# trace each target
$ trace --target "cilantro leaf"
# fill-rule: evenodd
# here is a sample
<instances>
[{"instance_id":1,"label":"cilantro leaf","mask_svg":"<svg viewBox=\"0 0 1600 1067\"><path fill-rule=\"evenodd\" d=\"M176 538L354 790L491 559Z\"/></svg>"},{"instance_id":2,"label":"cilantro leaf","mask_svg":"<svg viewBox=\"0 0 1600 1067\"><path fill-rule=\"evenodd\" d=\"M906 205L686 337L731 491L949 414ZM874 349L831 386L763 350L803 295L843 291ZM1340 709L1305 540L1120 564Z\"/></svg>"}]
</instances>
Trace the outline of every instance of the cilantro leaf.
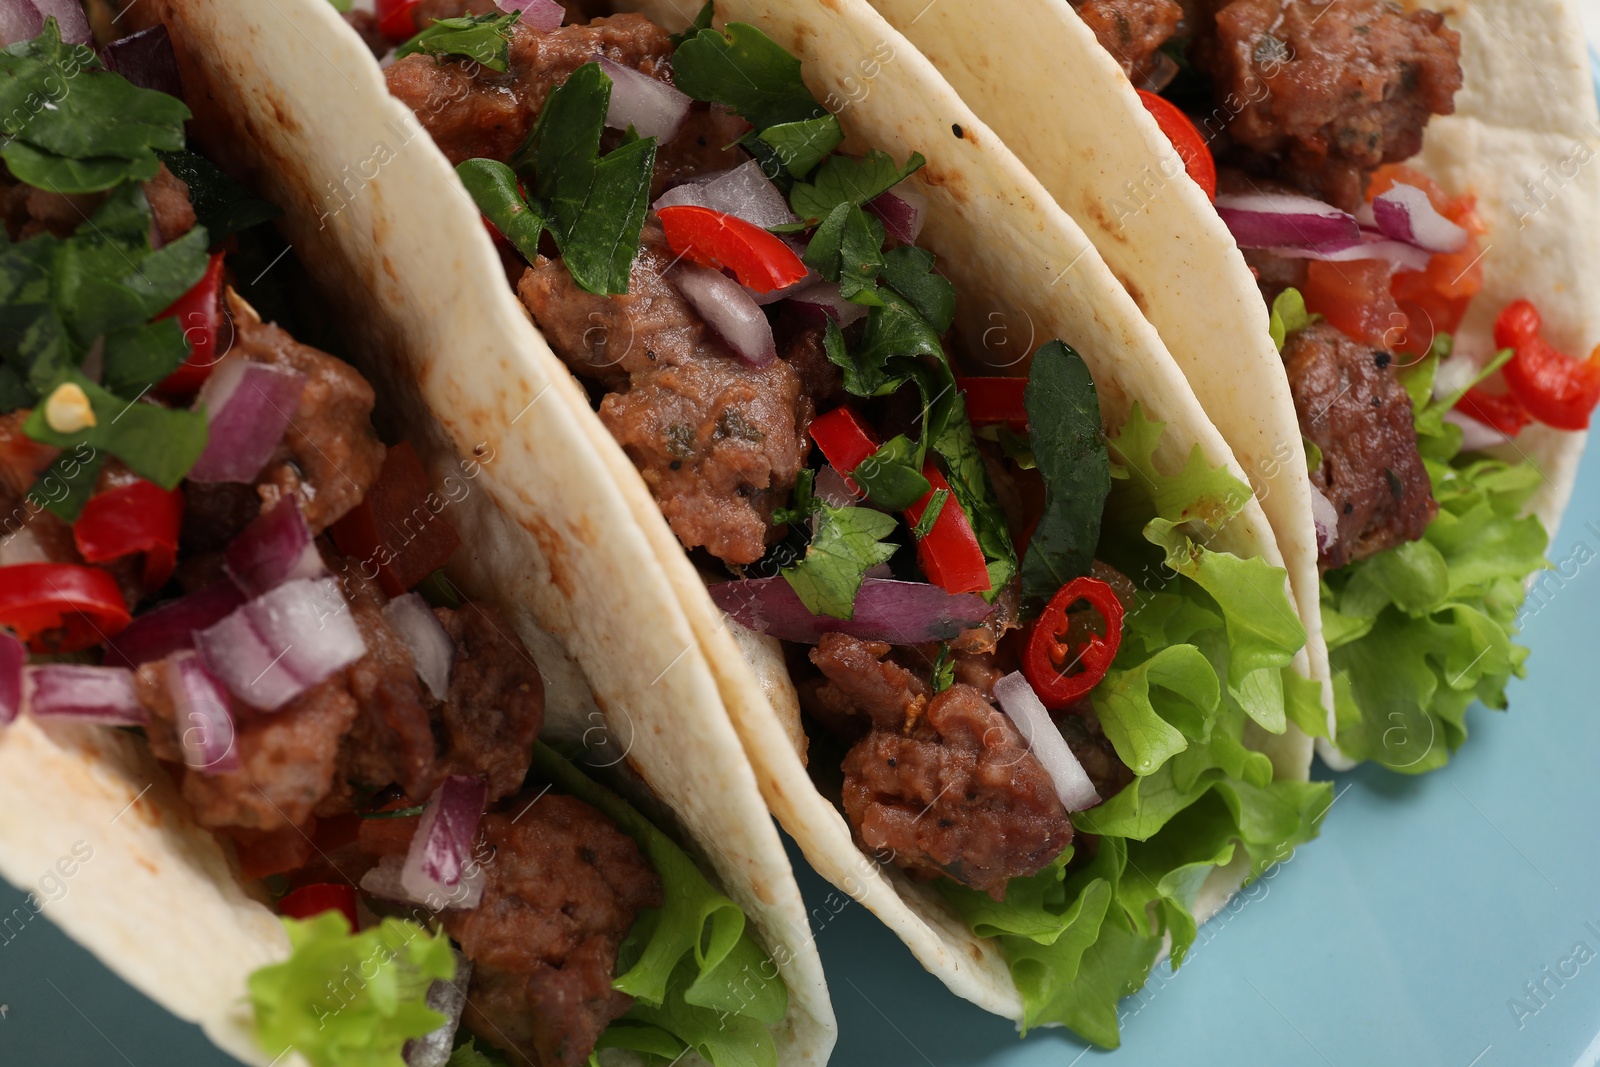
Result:
<instances>
[{"instance_id":1,"label":"cilantro leaf","mask_svg":"<svg viewBox=\"0 0 1600 1067\"><path fill-rule=\"evenodd\" d=\"M674 81L678 89L695 99L724 104L761 130L778 125L821 117L826 113L803 83L800 61L756 27L742 23L729 23L722 33L707 25L684 39L673 56Z\"/></svg>"},{"instance_id":2,"label":"cilantro leaf","mask_svg":"<svg viewBox=\"0 0 1600 1067\"><path fill-rule=\"evenodd\" d=\"M68 522L74 522L93 492L106 458L105 454L86 442L80 442L72 451L63 451L28 491L28 497L35 506L46 508Z\"/></svg>"},{"instance_id":3,"label":"cilantro leaf","mask_svg":"<svg viewBox=\"0 0 1600 1067\"><path fill-rule=\"evenodd\" d=\"M892 362L908 357L930 357L942 361L944 357L938 334L907 300L892 291L880 291L881 305L870 310L860 344L843 365L846 390L858 396L887 395L909 380L912 372L909 366L894 367Z\"/></svg>"},{"instance_id":4,"label":"cilantro leaf","mask_svg":"<svg viewBox=\"0 0 1600 1067\"><path fill-rule=\"evenodd\" d=\"M775 125L749 135L768 148L788 174L798 177L804 177L833 152L844 140L844 134L836 116L826 113L820 117Z\"/></svg>"},{"instance_id":5,"label":"cilantro leaf","mask_svg":"<svg viewBox=\"0 0 1600 1067\"><path fill-rule=\"evenodd\" d=\"M839 155L830 156L818 170L812 183L796 183L790 194L791 209L804 221L814 224L825 218L841 204L863 205L920 169L926 163L920 153L913 153L903 168L895 164L891 156L874 148L860 159Z\"/></svg>"},{"instance_id":6,"label":"cilantro leaf","mask_svg":"<svg viewBox=\"0 0 1600 1067\"><path fill-rule=\"evenodd\" d=\"M955 292L953 284L946 278L934 272L935 256L929 251L913 246L901 246L884 253L884 266L881 276L882 281L908 300L937 333L942 334L952 326L955 312Z\"/></svg>"},{"instance_id":7,"label":"cilantro leaf","mask_svg":"<svg viewBox=\"0 0 1600 1067\"><path fill-rule=\"evenodd\" d=\"M804 558L781 572L808 610L815 614L844 619L853 617L855 597L868 570L894 556L897 545L882 543L897 527L895 517L867 508L853 507L835 508L823 503L819 510L819 524Z\"/></svg>"},{"instance_id":8,"label":"cilantro leaf","mask_svg":"<svg viewBox=\"0 0 1600 1067\"><path fill-rule=\"evenodd\" d=\"M520 13L501 13L496 11L477 16L465 16L438 20L403 44L396 52L396 59L420 52L438 57L457 55L471 59L488 68L503 73L509 70L510 27L520 19Z\"/></svg>"},{"instance_id":9,"label":"cilantro leaf","mask_svg":"<svg viewBox=\"0 0 1600 1067\"><path fill-rule=\"evenodd\" d=\"M892 438L860 463L850 475L876 505L890 511L902 511L912 506L930 491L930 482L921 472L923 448L902 434ZM931 525L931 521L924 514L924 521Z\"/></svg>"},{"instance_id":10,"label":"cilantro leaf","mask_svg":"<svg viewBox=\"0 0 1600 1067\"><path fill-rule=\"evenodd\" d=\"M507 165L495 160L476 158L466 160L457 166L457 173L482 214L531 262L537 259L539 239L544 229L544 221L540 214L532 209L521 193L515 172Z\"/></svg>"},{"instance_id":11,"label":"cilantro leaf","mask_svg":"<svg viewBox=\"0 0 1600 1067\"><path fill-rule=\"evenodd\" d=\"M110 393L75 371L62 380L76 383L88 396L97 424L68 435L50 429L42 406L33 410L24 424L24 431L31 439L65 449L85 443L118 457L136 473L168 490L175 488L202 453L206 445L208 425L204 410L171 409L150 403L126 401Z\"/></svg>"},{"instance_id":12,"label":"cilantro leaf","mask_svg":"<svg viewBox=\"0 0 1600 1067\"><path fill-rule=\"evenodd\" d=\"M706 0L689 26L680 32L668 35L675 49L682 46L684 42L694 37L699 31L711 28L714 16L714 0Z\"/></svg>"},{"instance_id":13,"label":"cilantro leaf","mask_svg":"<svg viewBox=\"0 0 1600 1067\"><path fill-rule=\"evenodd\" d=\"M102 353L104 371L103 384L112 393L125 396L137 396L175 371L188 355L189 347L183 328L176 318L167 318L143 325L121 329L105 335Z\"/></svg>"},{"instance_id":14,"label":"cilantro leaf","mask_svg":"<svg viewBox=\"0 0 1600 1067\"><path fill-rule=\"evenodd\" d=\"M874 307L882 303L877 294L875 280L885 263L881 250L885 234L881 223L858 207L840 203L816 229L803 257L804 262L828 280L839 283L843 298Z\"/></svg>"},{"instance_id":15,"label":"cilantro leaf","mask_svg":"<svg viewBox=\"0 0 1600 1067\"><path fill-rule=\"evenodd\" d=\"M279 217L283 212L279 207L254 196L241 184L204 157L190 151L161 153L160 158L174 175L186 183L199 225L206 229L213 246L228 237Z\"/></svg>"}]
</instances>

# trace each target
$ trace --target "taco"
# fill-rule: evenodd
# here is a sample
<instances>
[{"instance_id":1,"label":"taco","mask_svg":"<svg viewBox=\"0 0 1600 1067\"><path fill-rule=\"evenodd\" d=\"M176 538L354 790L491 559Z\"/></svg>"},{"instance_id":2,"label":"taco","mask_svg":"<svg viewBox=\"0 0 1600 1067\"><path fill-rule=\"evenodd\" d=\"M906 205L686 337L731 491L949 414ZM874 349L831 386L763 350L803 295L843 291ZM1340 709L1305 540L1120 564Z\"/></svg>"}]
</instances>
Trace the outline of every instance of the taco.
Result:
<instances>
[{"instance_id":1,"label":"taco","mask_svg":"<svg viewBox=\"0 0 1600 1067\"><path fill-rule=\"evenodd\" d=\"M494 378L509 394L486 417L509 418L531 395L521 378L558 388L653 548L639 566L666 575L696 630L701 655L757 769L768 804L820 874L878 914L955 993L1028 1026L1066 1023L1101 1044L1117 1043L1117 1000L1140 985L1162 951L1181 961L1200 923L1245 880L1313 836L1330 790L1307 780L1311 732L1325 732L1318 686L1293 668L1306 639L1269 528L1236 463L1149 325L1080 232L916 52L863 4L718 3L688 23L663 6L597 17L549 3L379 5L395 125L427 132L403 164L460 179L407 199L419 248L468 268L471 298L448 312L464 347L517 354ZM647 620L657 606L632 579L588 608Z\"/></svg>"},{"instance_id":2,"label":"taco","mask_svg":"<svg viewBox=\"0 0 1600 1067\"><path fill-rule=\"evenodd\" d=\"M1550 594L1534 580L1571 491L1600 385L1600 320L1585 283L1597 266L1600 128L1582 28L1571 3L1488 0L1453 9L1371 2L1104 0L1030 2L1003 21L944 4L919 21L920 4L873 1L922 48L1089 233L1157 327L1261 494L1298 592L1319 577L1321 628L1331 661L1338 742L1323 752L1335 766L1369 758L1410 773L1441 767L1466 738L1465 710L1476 700L1503 710L1509 678L1522 675L1527 651L1513 640L1527 588L1535 611ZM990 80L986 71L1002 58L1020 69L1052 72L1023 83Z\"/></svg>"},{"instance_id":3,"label":"taco","mask_svg":"<svg viewBox=\"0 0 1600 1067\"><path fill-rule=\"evenodd\" d=\"M69 892L28 899L123 977L247 1063L579 1065L606 1048L663 1063L693 1052L713 1064L823 1064L834 1024L799 893L735 731L717 714L714 676L692 663L648 686L663 667L621 627L572 629L540 587L615 584L644 550L626 534L548 553L550 522L620 527L627 513L605 484L561 404L535 406L507 425L476 418L471 390L500 387L449 361L429 303L364 280L415 247L383 236L392 219L368 209L391 189L375 176L363 200L335 217L308 193L340 180L349 156L391 137L383 112L350 107L320 122L313 102L335 98L349 74L382 83L326 4L316 59L219 4L141 11L136 34L97 11L98 52L82 10L53 4L2 49L5 135L0 462L0 872L19 886L69 878ZM530 453L593 477L555 492L540 475L507 477ZM681 612L660 611L649 625L693 639ZM299 267L313 263L335 281L315 287ZM361 369L323 350L344 340Z\"/></svg>"}]
</instances>

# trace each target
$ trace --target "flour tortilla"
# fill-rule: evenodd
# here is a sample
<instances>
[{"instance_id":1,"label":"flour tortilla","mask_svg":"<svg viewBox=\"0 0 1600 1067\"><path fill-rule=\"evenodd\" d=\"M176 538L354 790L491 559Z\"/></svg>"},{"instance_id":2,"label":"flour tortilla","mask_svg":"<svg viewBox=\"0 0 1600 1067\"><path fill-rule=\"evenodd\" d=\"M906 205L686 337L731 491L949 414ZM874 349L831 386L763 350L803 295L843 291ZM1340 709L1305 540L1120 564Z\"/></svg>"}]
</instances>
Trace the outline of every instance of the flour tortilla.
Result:
<instances>
[{"instance_id":1,"label":"flour tortilla","mask_svg":"<svg viewBox=\"0 0 1600 1067\"><path fill-rule=\"evenodd\" d=\"M1065 0L1010 0L1003 19L981 4L926 4L924 0L871 0L875 8L910 37L1086 231L1171 349L1202 403L1251 475L1295 584L1318 678L1329 677L1317 603L1316 543L1302 441L1281 360L1267 333L1268 313L1235 242L1117 65ZM1487 284L1456 336L1457 349L1484 361L1493 352L1492 319L1501 307L1520 296L1533 299L1544 314L1546 337L1571 354L1586 355L1600 339L1600 308L1593 289L1600 261L1600 126L1581 21L1574 0L1461 0L1433 3L1462 34L1464 83L1454 115L1432 119L1416 165L1454 195L1473 191L1489 231L1483 263ZM1553 536L1572 489L1586 436L1535 425L1495 452L1510 460L1530 459L1546 477L1530 506ZM1201 123L1208 137L1220 130L1227 116ZM1349 764L1323 743L1323 753L1343 768Z\"/></svg>"},{"instance_id":2,"label":"flour tortilla","mask_svg":"<svg viewBox=\"0 0 1600 1067\"><path fill-rule=\"evenodd\" d=\"M653 816L676 826L722 889L743 908L788 985L791 1013L775 1030L781 1063L817 1067L827 1061L837 1031L803 904L776 829L763 811L756 777L719 705L717 682L650 550L574 412L586 412L577 385L543 346L510 296L472 204L409 113L388 97L376 63L325 0L143 0L127 13L141 27L164 21L173 37L200 145L209 156L287 212L282 224L298 256L340 312L358 364L380 393L380 413L420 449L437 482L451 474L470 490L444 513L464 539L452 573L460 586L502 608L545 672L551 733L588 742L596 761L626 772ZM39 725L25 718L0 731L0 874L19 886L33 887L80 843L92 853L43 912L121 976L244 1062L268 1064L253 1039L246 992L248 974L288 953L282 927L212 835L200 829L142 742L117 731ZM595 610L605 590L631 590L627 611Z\"/></svg>"}]
</instances>

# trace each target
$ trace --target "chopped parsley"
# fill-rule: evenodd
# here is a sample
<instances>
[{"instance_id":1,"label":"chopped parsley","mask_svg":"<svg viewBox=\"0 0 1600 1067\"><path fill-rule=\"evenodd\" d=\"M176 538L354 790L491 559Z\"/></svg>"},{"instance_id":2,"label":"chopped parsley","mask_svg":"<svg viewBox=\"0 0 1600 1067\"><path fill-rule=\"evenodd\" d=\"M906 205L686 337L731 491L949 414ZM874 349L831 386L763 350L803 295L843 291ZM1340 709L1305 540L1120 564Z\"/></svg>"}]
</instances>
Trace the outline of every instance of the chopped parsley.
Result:
<instances>
[{"instance_id":1,"label":"chopped parsley","mask_svg":"<svg viewBox=\"0 0 1600 1067\"><path fill-rule=\"evenodd\" d=\"M541 214L530 206L521 191L515 172L506 164L491 159L475 158L461 162L457 168L458 175L484 216L531 262L538 256L539 239L545 228L545 222Z\"/></svg>"},{"instance_id":2,"label":"chopped parsley","mask_svg":"<svg viewBox=\"0 0 1600 1067\"><path fill-rule=\"evenodd\" d=\"M214 247L228 236L248 230L282 215L282 209L254 196L241 184L204 157L187 150L161 153L161 159L175 176L185 182L199 225L205 228Z\"/></svg>"},{"instance_id":3,"label":"chopped parsley","mask_svg":"<svg viewBox=\"0 0 1600 1067\"><path fill-rule=\"evenodd\" d=\"M881 250L885 233L880 222L856 206L841 202L817 227L804 255L805 263L829 281L838 282L842 297L858 303L876 305L882 302L877 293L876 277L886 264Z\"/></svg>"},{"instance_id":4,"label":"chopped parsley","mask_svg":"<svg viewBox=\"0 0 1600 1067\"><path fill-rule=\"evenodd\" d=\"M811 183L796 183L790 194L790 206L803 221L814 224L829 216L839 205L848 204L859 207L890 189L920 169L926 163L920 153L913 153L902 168L886 153L873 149L860 159L842 155L830 156L820 167Z\"/></svg>"},{"instance_id":5,"label":"chopped parsley","mask_svg":"<svg viewBox=\"0 0 1600 1067\"><path fill-rule=\"evenodd\" d=\"M502 13L495 11L483 15L458 17L438 20L405 43L395 52L398 59L418 52L439 57L452 55L463 56L499 73L509 70L510 27L520 19L520 13Z\"/></svg>"},{"instance_id":6,"label":"chopped parsley","mask_svg":"<svg viewBox=\"0 0 1600 1067\"><path fill-rule=\"evenodd\" d=\"M836 507L817 501L818 525L805 556L781 572L808 610L815 614L844 619L853 618L855 597L869 569L889 560L897 550L897 545L883 542L896 530L898 523L893 516L864 507Z\"/></svg>"},{"instance_id":7,"label":"chopped parsley","mask_svg":"<svg viewBox=\"0 0 1600 1067\"><path fill-rule=\"evenodd\" d=\"M800 61L757 28L743 23L729 23L723 33L713 29L706 18L705 24L684 37L673 58L674 82L679 89L694 99L724 104L752 123L758 130L821 117L827 113L803 83Z\"/></svg>"}]
</instances>

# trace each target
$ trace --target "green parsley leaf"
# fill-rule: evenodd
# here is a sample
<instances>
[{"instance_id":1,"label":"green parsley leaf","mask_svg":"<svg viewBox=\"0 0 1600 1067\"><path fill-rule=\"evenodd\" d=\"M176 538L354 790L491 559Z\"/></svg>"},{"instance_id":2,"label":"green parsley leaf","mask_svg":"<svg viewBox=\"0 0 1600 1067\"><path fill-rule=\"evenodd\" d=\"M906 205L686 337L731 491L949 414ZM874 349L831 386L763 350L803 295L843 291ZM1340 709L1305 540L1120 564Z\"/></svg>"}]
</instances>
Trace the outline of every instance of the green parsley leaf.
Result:
<instances>
[{"instance_id":1,"label":"green parsley leaf","mask_svg":"<svg viewBox=\"0 0 1600 1067\"><path fill-rule=\"evenodd\" d=\"M457 55L471 59L488 68L503 73L509 70L510 27L520 19L520 13L501 13L497 11L477 16L465 16L438 20L402 45L395 54L398 59L416 53L424 53L438 57Z\"/></svg>"},{"instance_id":2,"label":"green parsley leaf","mask_svg":"<svg viewBox=\"0 0 1600 1067\"><path fill-rule=\"evenodd\" d=\"M72 450L63 452L37 480L26 495L36 507L47 508L68 523L77 519L84 505L93 494L98 477L106 459L106 454L83 441Z\"/></svg>"},{"instance_id":3,"label":"green parsley leaf","mask_svg":"<svg viewBox=\"0 0 1600 1067\"><path fill-rule=\"evenodd\" d=\"M860 344L844 365L846 390L858 396L887 395L910 379L911 367L891 365L907 357L929 357L943 362L944 356L938 334L907 300L892 291L880 291L881 305L870 310Z\"/></svg>"},{"instance_id":4,"label":"green parsley leaf","mask_svg":"<svg viewBox=\"0 0 1600 1067\"><path fill-rule=\"evenodd\" d=\"M103 350L104 370L103 383L110 392L123 396L137 396L175 371L188 355L189 348L184 329L176 318L169 318L139 326L124 328L105 335Z\"/></svg>"},{"instance_id":5,"label":"green parsley leaf","mask_svg":"<svg viewBox=\"0 0 1600 1067\"><path fill-rule=\"evenodd\" d=\"M885 253L882 281L908 300L938 333L942 334L952 326L955 311L955 292L953 284L946 278L934 272L935 256L930 252L914 246L900 246Z\"/></svg>"},{"instance_id":6,"label":"green parsley leaf","mask_svg":"<svg viewBox=\"0 0 1600 1067\"><path fill-rule=\"evenodd\" d=\"M279 217L283 212L279 207L252 195L245 187L204 157L186 150L159 154L160 158L174 175L186 183L199 225L206 229L213 247L228 237Z\"/></svg>"},{"instance_id":7,"label":"green parsley leaf","mask_svg":"<svg viewBox=\"0 0 1600 1067\"><path fill-rule=\"evenodd\" d=\"M820 117L776 125L749 135L767 147L788 174L798 177L806 176L844 141L844 134L836 116L827 114Z\"/></svg>"},{"instance_id":8,"label":"green parsley leaf","mask_svg":"<svg viewBox=\"0 0 1600 1067\"><path fill-rule=\"evenodd\" d=\"M913 153L903 168L895 164L891 156L874 148L860 159L839 155L830 156L819 169L813 183L797 183L790 192L791 209L804 221L815 224L825 218L841 204L863 205L919 170L926 163L920 153Z\"/></svg>"},{"instance_id":9,"label":"green parsley leaf","mask_svg":"<svg viewBox=\"0 0 1600 1067\"><path fill-rule=\"evenodd\" d=\"M954 683L954 662L949 643L941 642L940 647L932 668L931 681L933 690L936 695L951 687Z\"/></svg>"},{"instance_id":10,"label":"green parsley leaf","mask_svg":"<svg viewBox=\"0 0 1600 1067\"><path fill-rule=\"evenodd\" d=\"M495 160L476 158L466 160L457 166L457 173L482 214L531 262L537 259L539 239L544 229L544 221L540 214L532 209L521 193L516 174L508 165Z\"/></svg>"},{"instance_id":11,"label":"green parsley leaf","mask_svg":"<svg viewBox=\"0 0 1600 1067\"><path fill-rule=\"evenodd\" d=\"M781 572L811 613L844 619L853 617L855 597L868 570L894 556L897 546L882 541L896 530L897 523L894 517L872 509L856 507L835 508L823 503L819 510L820 520L805 557Z\"/></svg>"},{"instance_id":12,"label":"green parsley leaf","mask_svg":"<svg viewBox=\"0 0 1600 1067\"><path fill-rule=\"evenodd\" d=\"M742 23L729 23L721 33L707 25L683 39L672 59L675 86L694 99L722 103L760 129L821 117L826 113L803 83L800 61L754 26Z\"/></svg>"},{"instance_id":13,"label":"green parsley leaf","mask_svg":"<svg viewBox=\"0 0 1600 1067\"><path fill-rule=\"evenodd\" d=\"M712 27L714 15L714 0L706 0L689 26L681 32L670 34L669 37L675 49L682 46L684 42L694 37L698 32Z\"/></svg>"},{"instance_id":14,"label":"green parsley leaf","mask_svg":"<svg viewBox=\"0 0 1600 1067\"><path fill-rule=\"evenodd\" d=\"M150 403L126 401L113 395L75 371L62 380L76 383L88 396L97 424L73 434L62 434L48 427L43 406L33 410L24 424L24 432L34 440L65 449L87 444L118 457L134 472L168 490L175 488L206 448L208 424L204 410L171 409Z\"/></svg>"},{"instance_id":15,"label":"green parsley leaf","mask_svg":"<svg viewBox=\"0 0 1600 1067\"><path fill-rule=\"evenodd\" d=\"M1291 287L1283 290L1273 301L1269 324L1269 332L1277 348L1281 351L1289 335L1321 320L1324 316L1308 313L1302 294L1296 289Z\"/></svg>"},{"instance_id":16,"label":"green parsley leaf","mask_svg":"<svg viewBox=\"0 0 1600 1067\"><path fill-rule=\"evenodd\" d=\"M828 280L839 283L844 298L870 306L882 304L874 282L885 263L881 250L885 234L880 222L857 207L840 203L816 230L803 258L805 263Z\"/></svg>"},{"instance_id":17,"label":"green parsley leaf","mask_svg":"<svg viewBox=\"0 0 1600 1067\"><path fill-rule=\"evenodd\" d=\"M889 511L902 511L912 506L930 491L930 482L921 472L924 450L923 446L902 434L892 438L859 464L849 475L868 495L875 505Z\"/></svg>"}]
</instances>

